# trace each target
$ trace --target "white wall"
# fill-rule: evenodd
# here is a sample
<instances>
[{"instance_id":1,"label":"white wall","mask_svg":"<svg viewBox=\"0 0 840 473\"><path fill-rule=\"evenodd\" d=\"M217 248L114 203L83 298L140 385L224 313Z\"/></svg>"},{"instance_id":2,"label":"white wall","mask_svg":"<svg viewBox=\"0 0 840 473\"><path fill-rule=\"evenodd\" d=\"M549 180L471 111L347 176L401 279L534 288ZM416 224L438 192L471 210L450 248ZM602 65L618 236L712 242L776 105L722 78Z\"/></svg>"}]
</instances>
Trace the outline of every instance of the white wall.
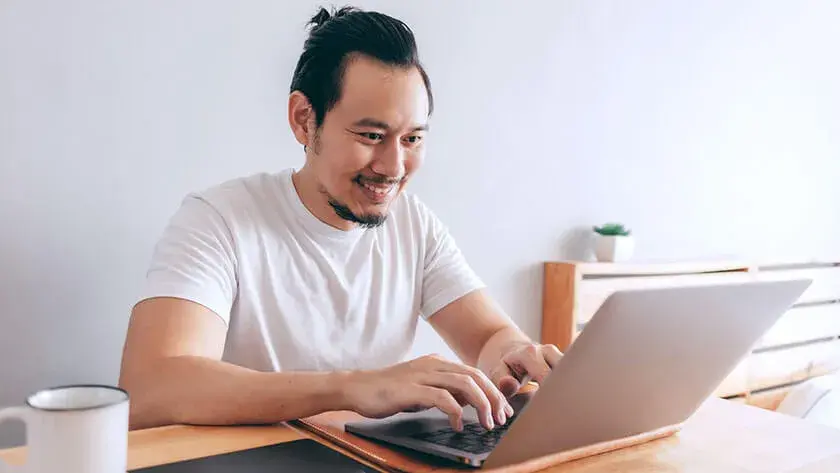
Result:
<instances>
[{"instance_id":1,"label":"white wall","mask_svg":"<svg viewBox=\"0 0 840 473\"><path fill-rule=\"evenodd\" d=\"M613 218L629 223L639 238L639 259L742 257L780 259L829 257L840 253L840 91L838 5L837 1L547 1L524 6L506 1L444 2L359 2L402 17L414 28L436 92L437 104L426 164L412 187L449 225L470 260L502 304L531 336L539 336L541 261L580 255L582 229ZM184 193L238 175L299 165L302 157L289 132L284 113L288 83L304 36L303 26L316 2L237 1L61 1L5 0L0 13L0 405L18 404L26 393L43 386L74 382L115 382L128 314L157 236ZM428 330L422 330L416 351L446 351ZM0 428L0 446L20 441L20 426Z\"/></svg>"}]
</instances>

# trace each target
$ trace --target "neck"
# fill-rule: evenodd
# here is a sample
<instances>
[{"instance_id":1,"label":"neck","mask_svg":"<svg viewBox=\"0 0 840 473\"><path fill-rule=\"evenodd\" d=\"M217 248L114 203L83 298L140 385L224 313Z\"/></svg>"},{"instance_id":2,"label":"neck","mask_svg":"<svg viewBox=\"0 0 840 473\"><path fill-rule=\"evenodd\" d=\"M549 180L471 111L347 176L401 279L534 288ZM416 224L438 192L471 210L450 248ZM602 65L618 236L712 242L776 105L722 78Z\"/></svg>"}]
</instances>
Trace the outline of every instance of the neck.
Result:
<instances>
[{"instance_id":1,"label":"neck","mask_svg":"<svg viewBox=\"0 0 840 473\"><path fill-rule=\"evenodd\" d=\"M338 216L330 205L326 194L320 190L320 187L311 170L305 165L301 170L293 174L292 178L293 184L298 195L302 202L309 212L321 221L328 225L341 230L348 231L355 229L357 224L343 219Z\"/></svg>"}]
</instances>

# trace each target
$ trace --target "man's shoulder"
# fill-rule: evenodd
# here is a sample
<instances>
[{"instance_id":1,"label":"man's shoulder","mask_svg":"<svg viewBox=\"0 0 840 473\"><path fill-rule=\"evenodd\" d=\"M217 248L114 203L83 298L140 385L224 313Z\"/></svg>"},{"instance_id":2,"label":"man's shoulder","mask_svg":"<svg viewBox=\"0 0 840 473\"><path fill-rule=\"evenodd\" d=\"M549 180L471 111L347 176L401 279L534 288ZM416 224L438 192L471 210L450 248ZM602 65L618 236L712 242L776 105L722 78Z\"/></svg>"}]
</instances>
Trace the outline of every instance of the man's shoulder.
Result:
<instances>
[{"instance_id":1,"label":"man's shoulder","mask_svg":"<svg viewBox=\"0 0 840 473\"><path fill-rule=\"evenodd\" d=\"M424 220L432 213L429 208L418 195L405 191L393 202L391 210L392 214L397 214L402 219L407 219L414 220L419 219Z\"/></svg>"},{"instance_id":2,"label":"man's shoulder","mask_svg":"<svg viewBox=\"0 0 840 473\"><path fill-rule=\"evenodd\" d=\"M438 219L432 209L418 195L404 191L399 197L391 206L390 217L391 224L395 226L400 233L410 232L424 238L435 225Z\"/></svg>"},{"instance_id":3,"label":"man's shoulder","mask_svg":"<svg viewBox=\"0 0 840 473\"><path fill-rule=\"evenodd\" d=\"M188 193L186 198L201 200L221 214L240 213L250 208L259 208L271 202L277 202L282 196L284 179L290 174L291 170L285 170L275 173L263 172L232 178Z\"/></svg>"},{"instance_id":4,"label":"man's shoulder","mask_svg":"<svg viewBox=\"0 0 840 473\"><path fill-rule=\"evenodd\" d=\"M192 191L191 195L208 200L221 200L238 199L250 197L261 197L265 194L270 194L278 192L282 190L282 179L289 174L291 170L284 170L276 173L262 172L232 178Z\"/></svg>"}]
</instances>

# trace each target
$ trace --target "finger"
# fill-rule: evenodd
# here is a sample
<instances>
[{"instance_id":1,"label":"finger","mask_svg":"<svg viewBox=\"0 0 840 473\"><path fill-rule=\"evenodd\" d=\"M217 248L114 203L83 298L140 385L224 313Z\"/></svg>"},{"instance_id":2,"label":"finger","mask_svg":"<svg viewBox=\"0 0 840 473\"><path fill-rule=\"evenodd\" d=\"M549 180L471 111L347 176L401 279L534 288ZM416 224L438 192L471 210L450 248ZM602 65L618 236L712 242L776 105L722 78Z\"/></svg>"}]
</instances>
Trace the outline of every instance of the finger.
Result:
<instances>
[{"instance_id":1,"label":"finger","mask_svg":"<svg viewBox=\"0 0 840 473\"><path fill-rule=\"evenodd\" d=\"M490 372L490 377L495 386L497 387L506 399L511 397L519 391L521 384L516 375L505 363L501 362ZM508 417L512 416L513 409L511 407L510 409L506 409Z\"/></svg>"},{"instance_id":2,"label":"finger","mask_svg":"<svg viewBox=\"0 0 840 473\"><path fill-rule=\"evenodd\" d=\"M559 362L563 355L557 346L549 344L545 345L541 345L541 349L544 359L551 369L554 369Z\"/></svg>"},{"instance_id":3,"label":"finger","mask_svg":"<svg viewBox=\"0 0 840 473\"><path fill-rule=\"evenodd\" d=\"M513 375L507 375L502 377L498 383L500 390L506 398L509 398L516 394L521 388L521 384ZM512 407L510 412L508 410L508 416L512 415Z\"/></svg>"},{"instance_id":4,"label":"finger","mask_svg":"<svg viewBox=\"0 0 840 473\"><path fill-rule=\"evenodd\" d=\"M470 405L476 408L480 422L485 428L489 430L495 427L494 417L491 403L484 391L480 388L478 384L472 377L467 374L451 372L446 372L436 371L428 374L426 378L422 380L423 384L445 389L457 399L459 397L463 399Z\"/></svg>"},{"instance_id":5,"label":"finger","mask_svg":"<svg viewBox=\"0 0 840 473\"><path fill-rule=\"evenodd\" d=\"M420 396L423 403L431 407L436 407L444 413L448 415L452 428L459 432L463 430L463 410L450 392L445 389L437 388L426 386L420 386Z\"/></svg>"},{"instance_id":6,"label":"finger","mask_svg":"<svg viewBox=\"0 0 840 473\"><path fill-rule=\"evenodd\" d=\"M464 365L453 363L451 368L463 374L470 376L475 382L489 401L493 419L500 425L504 425L511 414L512 408L509 404L507 398L493 382L480 370L476 368Z\"/></svg>"},{"instance_id":7,"label":"finger","mask_svg":"<svg viewBox=\"0 0 840 473\"><path fill-rule=\"evenodd\" d=\"M539 384L541 384L550 371L550 367L543 356L542 351L536 345L532 345L516 353L508 362L515 371L522 372L530 377Z\"/></svg>"}]
</instances>

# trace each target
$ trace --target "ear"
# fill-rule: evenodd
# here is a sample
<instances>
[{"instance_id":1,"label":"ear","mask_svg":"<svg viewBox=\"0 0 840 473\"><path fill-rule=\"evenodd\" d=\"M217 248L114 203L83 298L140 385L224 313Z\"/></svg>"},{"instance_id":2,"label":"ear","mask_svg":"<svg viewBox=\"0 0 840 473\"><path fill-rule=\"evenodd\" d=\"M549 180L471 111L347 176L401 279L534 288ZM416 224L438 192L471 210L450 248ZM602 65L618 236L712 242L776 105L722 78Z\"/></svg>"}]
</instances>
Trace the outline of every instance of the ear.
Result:
<instances>
[{"instance_id":1,"label":"ear","mask_svg":"<svg viewBox=\"0 0 840 473\"><path fill-rule=\"evenodd\" d=\"M314 111L307 97L301 91L295 91L290 94L288 104L288 119L291 128L297 141L302 145L306 146L310 145L310 137L313 136L315 123Z\"/></svg>"}]
</instances>

